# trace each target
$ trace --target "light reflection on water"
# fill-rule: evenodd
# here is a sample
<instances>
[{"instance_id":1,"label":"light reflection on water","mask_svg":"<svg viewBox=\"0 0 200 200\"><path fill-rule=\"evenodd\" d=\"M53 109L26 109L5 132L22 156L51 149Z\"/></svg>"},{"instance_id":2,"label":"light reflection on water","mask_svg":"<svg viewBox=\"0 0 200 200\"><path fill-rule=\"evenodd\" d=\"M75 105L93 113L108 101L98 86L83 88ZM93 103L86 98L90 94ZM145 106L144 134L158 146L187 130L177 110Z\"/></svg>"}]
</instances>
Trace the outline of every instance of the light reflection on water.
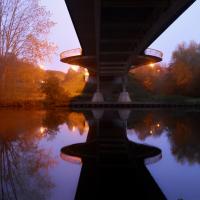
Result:
<instances>
[{"instance_id":1,"label":"light reflection on water","mask_svg":"<svg viewBox=\"0 0 200 200\"><path fill-rule=\"evenodd\" d=\"M200 113L186 112L179 112L171 114L165 114L157 112L150 112L145 114L142 118L135 121L133 125L127 129L127 134L129 139L136 142L146 144L154 145L162 149L162 159L154 165L149 165L148 168L155 179L164 192L168 199L192 199L196 200L200 199L200 192L198 188L200 184L200 136L199 132L200 126Z\"/></svg>"},{"instance_id":2,"label":"light reflection on water","mask_svg":"<svg viewBox=\"0 0 200 200\"><path fill-rule=\"evenodd\" d=\"M61 158L60 153L61 148L65 146L86 141L90 123L94 121L92 114L60 110L44 111L6 110L0 110L0 129L1 157L0 161L1 171L1 180L0 184L1 188L1 199L10 197L10 199L61 199L74 199L76 192L81 169L81 165L80 160L70 157ZM200 137L199 130L200 122L199 113L195 112L177 112L165 113L161 111L132 111L129 116L128 120L124 119L127 129L127 135L130 140L135 142L149 144L158 147L162 150L162 159L158 162L148 166L148 168L161 189L168 199L189 199L193 200L200 199L200 192L198 187L200 184Z\"/></svg>"},{"instance_id":3,"label":"light reflection on water","mask_svg":"<svg viewBox=\"0 0 200 200\"><path fill-rule=\"evenodd\" d=\"M74 122L74 114L70 112L36 111L4 110L0 111L0 139L1 155L0 166L2 170L0 175L4 178L0 184L0 199L18 199L22 200L33 199L33 200L37 199L41 200L48 199L73 199L75 195L77 185L81 168L81 165L76 165L72 163L64 161L60 158L60 150L63 146L79 142L85 142L88 130L88 125L82 113L75 113L75 118L79 119ZM73 133L71 126L77 127Z\"/></svg>"}]
</instances>

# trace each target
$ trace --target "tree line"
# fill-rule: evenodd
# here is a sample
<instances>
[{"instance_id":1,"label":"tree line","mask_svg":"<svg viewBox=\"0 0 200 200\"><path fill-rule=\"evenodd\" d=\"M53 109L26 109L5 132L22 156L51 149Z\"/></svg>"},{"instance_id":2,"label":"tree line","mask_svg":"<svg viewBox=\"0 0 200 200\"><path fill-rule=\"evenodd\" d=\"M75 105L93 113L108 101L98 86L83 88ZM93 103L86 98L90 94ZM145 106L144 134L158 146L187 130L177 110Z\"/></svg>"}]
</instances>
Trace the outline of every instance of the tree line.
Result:
<instances>
[{"instance_id":1,"label":"tree line","mask_svg":"<svg viewBox=\"0 0 200 200\"><path fill-rule=\"evenodd\" d=\"M179 44L178 46L172 54L172 58L169 65L163 64L156 64L154 67L146 66L132 70L134 77L138 82L144 86L146 90L150 91L152 94L163 95L178 95L194 97L200 97L200 78L199 80L200 72L200 44L193 41L188 44L184 43Z\"/></svg>"}]
</instances>

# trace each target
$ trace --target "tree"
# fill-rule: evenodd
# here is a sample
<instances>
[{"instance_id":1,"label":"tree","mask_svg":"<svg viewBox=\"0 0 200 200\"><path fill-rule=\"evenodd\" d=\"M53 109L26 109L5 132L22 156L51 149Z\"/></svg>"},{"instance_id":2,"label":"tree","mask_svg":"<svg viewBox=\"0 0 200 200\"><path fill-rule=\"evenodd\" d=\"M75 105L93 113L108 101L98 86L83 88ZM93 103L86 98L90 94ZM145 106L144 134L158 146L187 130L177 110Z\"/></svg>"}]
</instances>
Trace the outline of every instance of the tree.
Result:
<instances>
[{"instance_id":1,"label":"tree","mask_svg":"<svg viewBox=\"0 0 200 200\"><path fill-rule=\"evenodd\" d=\"M199 96L200 94L199 89L200 91L200 84L199 80L200 72L200 44L197 43L193 41L188 44L187 46L185 43L178 45L177 49L173 52L172 57L172 62L170 68L173 78L175 81L178 91L175 92L186 95L195 96Z\"/></svg>"},{"instance_id":2,"label":"tree","mask_svg":"<svg viewBox=\"0 0 200 200\"><path fill-rule=\"evenodd\" d=\"M11 56L9 55L14 55L18 58L22 59L26 61L35 63L39 60L43 60L51 55L55 50L55 46L47 41L46 37L54 23L50 19L50 13L43 7L39 5L39 0L0 0L0 58L6 58Z\"/></svg>"},{"instance_id":3,"label":"tree","mask_svg":"<svg viewBox=\"0 0 200 200\"><path fill-rule=\"evenodd\" d=\"M63 82L63 86L65 90L69 95L70 97L74 97L80 95L83 91L86 83L84 75L84 71L85 72L83 68L82 68L77 72L75 71L70 69L66 75L64 80Z\"/></svg>"},{"instance_id":4,"label":"tree","mask_svg":"<svg viewBox=\"0 0 200 200\"><path fill-rule=\"evenodd\" d=\"M67 99L67 96L65 92L64 91L63 87L62 86L61 88L60 81L57 77L53 76L49 76L45 82L41 84L43 85L41 87L42 93L43 91L46 96L46 102L51 104L53 103L54 105L54 103L62 101Z\"/></svg>"}]
</instances>

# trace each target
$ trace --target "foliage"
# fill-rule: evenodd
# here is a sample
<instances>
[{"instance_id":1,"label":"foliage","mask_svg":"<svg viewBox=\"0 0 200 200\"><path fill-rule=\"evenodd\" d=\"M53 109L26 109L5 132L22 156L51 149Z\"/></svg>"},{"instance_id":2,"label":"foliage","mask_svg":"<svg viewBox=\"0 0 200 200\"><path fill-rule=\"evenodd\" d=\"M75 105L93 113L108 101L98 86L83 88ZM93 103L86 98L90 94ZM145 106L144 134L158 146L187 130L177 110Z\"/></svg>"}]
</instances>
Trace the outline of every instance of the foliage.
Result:
<instances>
[{"instance_id":1,"label":"foliage","mask_svg":"<svg viewBox=\"0 0 200 200\"><path fill-rule=\"evenodd\" d=\"M40 85L45 76L45 72L39 68L31 64L22 62L23 61L11 59L9 62L0 67L0 102L5 102L9 103L22 101L26 100L27 101L32 100L36 101L37 100L42 100L44 97L40 90Z\"/></svg>"},{"instance_id":2,"label":"foliage","mask_svg":"<svg viewBox=\"0 0 200 200\"><path fill-rule=\"evenodd\" d=\"M52 75L51 75L41 84L41 88L42 92L46 95L46 103L51 104L55 104L58 100L58 102L63 101L67 99L67 96L61 84L60 80L56 77Z\"/></svg>"},{"instance_id":3,"label":"foliage","mask_svg":"<svg viewBox=\"0 0 200 200\"><path fill-rule=\"evenodd\" d=\"M0 0L0 57L7 58L10 54L27 61L36 63L38 60L43 60L51 55L55 50L55 46L47 41L46 37L54 23L50 19L50 13L43 7L39 5L39 0Z\"/></svg>"},{"instance_id":4,"label":"foliage","mask_svg":"<svg viewBox=\"0 0 200 200\"><path fill-rule=\"evenodd\" d=\"M170 70L172 78L175 82L177 88L176 91L180 94L192 96L199 96L200 94L200 82L199 78L200 74L200 44L194 43L196 42L191 42L188 46L184 43L179 45L175 51L173 53L172 58L172 62L170 66Z\"/></svg>"},{"instance_id":5,"label":"foliage","mask_svg":"<svg viewBox=\"0 0 200 200\"><path fill-rule=\"evenodd\" d=\"M196 42L191 42L188 46L184 43L178 45L177 49L173 52L171 64L168 67L161 64L158 64L153 67L145 66L135 69L131 71L133 73L135 80L145 87L147 91L151 92L152 94L163 95L178 95L196 97L200 97L200 82L199 78L200 74L200 44L194 43Z\"/></svg>"},{"instance_id":6,"label":"foliage","mask_svg":"<svg viewBox=\"0 0 200 200\"><path fill-rule=\"evenodd\" d=\"M84 70L81 69L77 72L73 70L70 69L66 75L64 81L62 82L65 92L67 92L67 93L71 98L79 95L83 91L85 87L85 83Z\"/></svg>"}]
</instances>

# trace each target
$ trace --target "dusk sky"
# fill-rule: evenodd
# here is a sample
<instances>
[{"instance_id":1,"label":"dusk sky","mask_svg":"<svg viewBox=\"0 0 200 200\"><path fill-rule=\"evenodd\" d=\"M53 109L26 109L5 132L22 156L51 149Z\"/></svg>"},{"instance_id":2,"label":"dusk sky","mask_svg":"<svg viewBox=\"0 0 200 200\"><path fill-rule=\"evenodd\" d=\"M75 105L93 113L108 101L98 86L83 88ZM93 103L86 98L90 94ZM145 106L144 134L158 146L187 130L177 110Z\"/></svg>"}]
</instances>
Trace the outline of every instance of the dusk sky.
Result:
<instances>
[{"instance_id":1,"label":"dusk sky","mask_svg":"<svg viewBox=\"0 0 200 200\"><path fill-rule=\"evenodd\" d=\"M186 42L187 43L193 40L200 43L200 0L196 0L196 2L185 12L156 40L150 47L155 49L160 50L164 53L163 61L167 63L170 62L171 54L178 44L182 42ZM65 64L61 63L59 60L59 53L65 50L68 50L80 47L80 43L79 42L72 23L64 0L41 0L41 4L45 6L52 14L52 20L57 23L52 30L49 36L49 40L55 43L58 47L57 53L53 57L51 63L42 63L47 69L60 70L66 72L69 67Z\"/></svg>"}]
</instances>

